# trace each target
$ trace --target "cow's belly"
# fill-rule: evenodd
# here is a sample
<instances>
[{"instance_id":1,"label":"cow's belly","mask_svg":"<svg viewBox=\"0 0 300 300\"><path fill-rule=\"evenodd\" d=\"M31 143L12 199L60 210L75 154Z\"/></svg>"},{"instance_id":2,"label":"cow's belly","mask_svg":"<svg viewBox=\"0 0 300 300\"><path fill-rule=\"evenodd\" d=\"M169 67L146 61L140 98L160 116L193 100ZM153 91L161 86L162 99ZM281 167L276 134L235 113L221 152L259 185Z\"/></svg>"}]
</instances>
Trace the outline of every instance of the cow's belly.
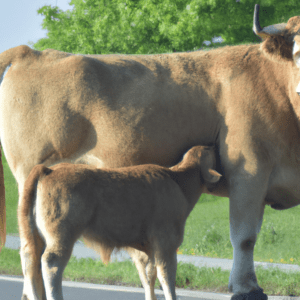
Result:
<instances>
[{"instance_id":1,"label":"cow's belly","mask_svg":"<svg viewBox=\"0 0 300 300\"><path fill-rule=\"evenodd\" d=\"M282 187L275 187L268 191L268 192L265 198L265 201L267 205L269 205L274 209L278 210L282 210L290 208L296 206L300 203L300 197L296 195L290 190L286 188Z\"/></svg>"},{"instance_id":2,"label":"cow's belly","mask_svg":"<svg viewBox=\"0 0 300 300\"><path fill-rule=\"evenodd\" d=\"M144 116L137 120L137 116L133 116L127 123L122 121L126 116L118 116L117 121L111 124L109 120L104 117L102 122L98 121L94 121L93 126L95 134L91 134L88 143L92 146L89 151L84 154L83 160L92 162L96 159L96 165L104 167L121 167L134 165L151 163L166 166L172 166L179 162L185 152L195 145L210 145L216 142L219 127L217 121L207 118L203 120L194 120L190 122L185 121L193 119L192 113L182 116L180 120L172 118L172 113L169 117L158 113L154 116L153 114ZM179 125L184 123L188 123L184 126ZM209 124L204 127L202 123ZM102 119L94 117L94 119Z\"/></svg>"},{"instance_id":3,"label":"cow's belly","mask_svg":"<svg viewBox=\"0 0 300 300\"><path fill-rule=\"evenodd\" d=\"M291 165L294 166L277 166L270 176L269 184L266 197L265 198L265 202L273 208L276 209L281 210L290 208L300 204L300 188L299 184L300 178L300 167L297 169L297 163Z\"/></svg>"}]
</instances>

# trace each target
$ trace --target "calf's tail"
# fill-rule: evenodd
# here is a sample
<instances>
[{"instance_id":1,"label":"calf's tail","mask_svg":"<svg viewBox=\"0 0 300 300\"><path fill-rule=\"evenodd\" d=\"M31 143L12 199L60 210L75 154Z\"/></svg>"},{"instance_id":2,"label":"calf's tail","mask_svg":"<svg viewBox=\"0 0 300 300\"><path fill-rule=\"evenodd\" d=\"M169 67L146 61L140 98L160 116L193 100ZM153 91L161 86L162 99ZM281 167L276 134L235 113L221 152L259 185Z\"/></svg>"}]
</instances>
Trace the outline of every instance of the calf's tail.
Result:
<instances>
[{"instance_id":1,"label":"calf's tail","mask_svg":"<svg viewBox=\"0 0 300 300\"><path fill-rule=\"evenodd\" d=\"M20 233L21 243L21 247L25 247L27 250L25 251L32 253L34 257L38 258L42 249L44 248L44 242L37 229L36 222L33 215L33 210L35 202L37 186L39 180L46 175L50 174L53 171L43 165L36 165L31 171L28 177L25 182L22 197L20 200L18 211L18 220Z\"/></svg>"}]
</instances>

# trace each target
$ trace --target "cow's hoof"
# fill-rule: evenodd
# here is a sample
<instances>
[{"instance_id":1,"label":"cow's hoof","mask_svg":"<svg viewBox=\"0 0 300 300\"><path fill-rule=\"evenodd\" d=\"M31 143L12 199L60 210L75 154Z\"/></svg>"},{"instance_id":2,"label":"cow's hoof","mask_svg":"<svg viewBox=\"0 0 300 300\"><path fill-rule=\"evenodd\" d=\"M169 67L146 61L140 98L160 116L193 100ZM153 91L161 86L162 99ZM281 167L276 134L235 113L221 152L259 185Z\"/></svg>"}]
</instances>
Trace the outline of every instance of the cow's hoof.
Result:
<instances>
[{"instance_id":1,"label":"cow's hoof","mask_svg":"<svg viewBox=\"0 0 300 300\"><path fill-rule=\"evenodd\" d=\"M238 294L236 294L231 297L231 300L267 300L268 298L268 296L267 295L263 293L263 289L258 289L260 290L256 290L248 293Z\"/></svg>"}]
</instances>

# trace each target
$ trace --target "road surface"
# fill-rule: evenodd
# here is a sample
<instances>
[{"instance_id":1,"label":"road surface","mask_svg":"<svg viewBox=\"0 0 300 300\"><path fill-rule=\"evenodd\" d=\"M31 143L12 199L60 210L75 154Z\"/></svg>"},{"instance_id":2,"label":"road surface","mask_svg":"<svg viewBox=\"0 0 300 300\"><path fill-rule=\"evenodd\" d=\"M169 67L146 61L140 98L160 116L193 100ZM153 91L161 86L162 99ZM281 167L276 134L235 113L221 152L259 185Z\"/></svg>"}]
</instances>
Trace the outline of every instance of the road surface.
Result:
<instances>
[{"instance_id":1,"label":"road surface","mask_svg":"<svg viewBox=\"0 0 300 300\"><path fill-rule=\"evenodd\" d=\"M93 300L144 300L145 298L143 288L134 288L119 286L101 285L82 283L71 282L63 281L63 290L64 300L80 300L84 299ZM0 300L10 300L21 299L23 286L23 277L9 276L0 275ZM230 295L226 295L188 291L177 292L177 299L180 300L223 300L230 299ZM163 300L164 298L162 291L156 290L157 300Z\"/></svg>"}]
</instances>

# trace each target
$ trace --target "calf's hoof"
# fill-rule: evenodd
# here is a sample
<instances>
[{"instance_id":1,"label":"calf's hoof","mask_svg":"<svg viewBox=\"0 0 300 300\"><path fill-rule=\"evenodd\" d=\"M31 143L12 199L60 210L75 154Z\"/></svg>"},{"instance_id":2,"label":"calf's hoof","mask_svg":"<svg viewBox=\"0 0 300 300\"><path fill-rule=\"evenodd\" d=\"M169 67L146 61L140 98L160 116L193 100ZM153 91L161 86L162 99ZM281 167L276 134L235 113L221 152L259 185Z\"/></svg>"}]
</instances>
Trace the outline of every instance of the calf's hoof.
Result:
<instances>
[{"instance_id":1,"label":"calf's hoof","mask_svg":"<svg viewBox=\"0 0 300 300\"><path fill-rule=\"evenodd\" d=\"M258 289L260 290L256 290L248 293L238 294L236 294L231 297L231 300L267 300L268 298L268 296L267 295L263 293L263 289Z\"/></svg>"}]
</instances>

